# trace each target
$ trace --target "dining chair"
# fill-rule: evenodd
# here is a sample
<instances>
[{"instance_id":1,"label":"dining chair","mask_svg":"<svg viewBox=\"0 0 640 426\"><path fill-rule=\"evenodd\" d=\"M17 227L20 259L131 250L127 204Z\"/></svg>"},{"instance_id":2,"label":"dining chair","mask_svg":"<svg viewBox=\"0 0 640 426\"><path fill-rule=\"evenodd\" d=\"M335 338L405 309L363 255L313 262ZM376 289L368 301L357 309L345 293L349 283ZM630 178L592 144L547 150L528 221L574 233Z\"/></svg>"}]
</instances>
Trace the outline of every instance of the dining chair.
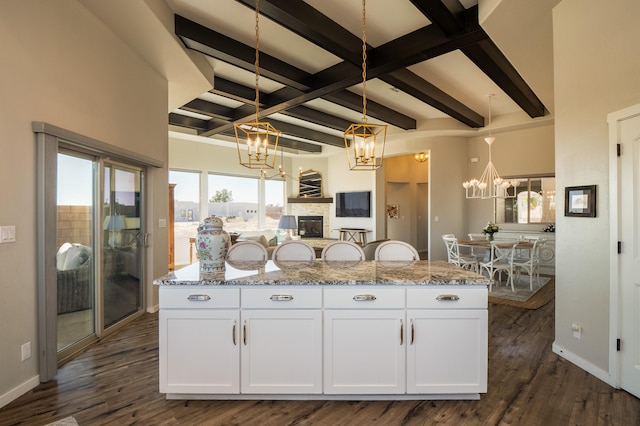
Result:
<instances>
[{"instance_id":1,"label":"dining chair","mask_svg":"<svg viewBox=\"0 0 640 426\"><path fill-rule=\"evenodd\" d=\"M533 276L536 275L536 284L540 284L539 272L540 252L547 240L537 236L524 236L522 240L532 243L532 247L525 252L524 250L518 250L515 254L512 261L516 274L516 278L518 278L523 270L528 273L529 277L530 290L533 290Z\"/></svg>"},{"instance_id":2,"label":"dining chair","mask_svg":"<svg viewBox=\"0 0 640 426\"><path fill-rule=\"evenodd\" d=\"M405 242L397 240L390 240L381 243L377 248L374 255L374 259L377 261L406 261L419 260L419 254L413 246Z\"/></svg>"},{"instance_id":3,"label":"dining chair","mask_svg":"<svg viewBox=\"0 0 640 426\"><path fill-rule=\"evenodd\" d=\"M462 255L460 253L457 238L444 236L442 238L447 250L448 262L463 268L463 269L467 269L477 273L479 270L479 262L475 257Z\"/></svg>"},{"instance_id":4,"label":"dining chair","mask_svg":"<svg viewBox=\"0 0 640 426\"><path fill-rule=\"evenodd\" d=\"M365 260L365 254L362 247L355 243L350 241L337 240L326 245L321 252L321 259L327 261L360 261Z\"/></svg>"},{"instance_id":5,"label":"dining chair","mask_svg":"<svg viewBox=\"0 0 640 426\"><path fill-rule=\"evenodd\" d=\"M315 260L315 251L311 245L301 240L289 240L281 243L280 245L276 246L272 254L272 260L277 261L298 261L311 262Z\"/></svg>"},{"instance_id":6,"label":"dining chair","mask_svg":"<svg viewBox=\"0 0 640 426\"><path fill-rule=\"evenodd\" d=\"M498 274L498 278L497 283L500 283L502 279L502 274L504 271L508 275L507 280L510 285L513 292L515 292L513 273L513 262L512 262L517 245L519 244L519 240L504 240L500 241L492 241L491 244L489 259L486 261L479 262L480 269L487 271L490 282L489 291L492 291L492 286L495 280L495 275Z\"/></svg>"},{"instance_id":7,"label":"dining chair","mask_svg":"<svg viewBox=\"0 0 640 426\"><path fill-rule=\"evenodd\" d=\"M227 254L227 261L231 262L244 261L261 261L266 262L268 259L268 253L264 245L256 241L239 241L231 246Z\"/></svg>"},{"instance_id":8,"label":"dining chair","mask_svg":"<svg viewBox=\"0 0 640 426\"><path fill-rule=\"evenodd\" d=\"M479 262L487 257L487 248L482 248L472 247L470 252L471 256L475 257ZM469 240L474 241L487 241L487 236L482 233L468 233Z\"/></svg>"},{"instance_id":9,"label":"dining chair","mask_svg":"<svg viewBox=\"0 0 640 426\"><path fill-rule=\"evenodd\" d=\"M389 239L380 239L378 240L372 241L365 244L362 248L365 255L365 260L374 260L375 258L375 252L377 248L382 242L389 241Z\"/></svg>"}]
</instances>

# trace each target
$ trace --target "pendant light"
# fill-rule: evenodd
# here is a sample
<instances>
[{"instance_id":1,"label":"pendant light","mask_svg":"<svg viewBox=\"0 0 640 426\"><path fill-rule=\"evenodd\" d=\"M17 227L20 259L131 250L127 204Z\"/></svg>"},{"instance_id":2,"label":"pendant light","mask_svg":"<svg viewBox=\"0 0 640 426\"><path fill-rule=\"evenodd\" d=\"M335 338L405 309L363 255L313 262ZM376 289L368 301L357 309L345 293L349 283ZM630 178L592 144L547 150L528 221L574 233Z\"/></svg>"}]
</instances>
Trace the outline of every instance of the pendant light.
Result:
<instances>
[{"instance_id":1,"label":"pendant light","mask_svg":"<svg viewBox=\"0 0 640 426\"><path fill-rule=\"evenodd\" d=\"M371 124L367 123L366 110L367 103L366 92L366 61L367 57L366 50L366 0L362 0L362 65L363 93L362 97L363 103L363 113L362 122L351 124L344 134L345 146L347 154L348 165L351 170L374 170L381 167L383 160L387 126L379 124Z\"/></svg>"},{"instance_id":2,"label":"pendant light","mask_svg":"<svg viewBox=\"0 0 640 426\"><path fill-rule=\"evenodd\" d=\"M462 186L465 190L467 200L468 199L515 198L515 188L520 184L516 178L510 181L506 179L502 179L499 175L492 161L492 145L495 140L491 133L492 115L491 100L494 95L492 93L489 97L489 136L484 138L485 142L489 145L489 160L480 178L481 179L473 179L463 182ZM513 193L508 192L510 188L513 188Z\"/></svg>"},{"instance_id":3,"label":"pendant light","mask_svg":"<svg viewBox=\"0 0 640 426\"><path fill-rule=\"evenodd\" d=\"M255 121L250 122L234 123L234 127L239 160L240 164L246 167L254 169L273 169L274 167L279 136L280 132L268 122L259 121L259 62L259 0L256 0L255 7ZM274 153L270 155L270 151Z\"/></svg>"}]
</instances>

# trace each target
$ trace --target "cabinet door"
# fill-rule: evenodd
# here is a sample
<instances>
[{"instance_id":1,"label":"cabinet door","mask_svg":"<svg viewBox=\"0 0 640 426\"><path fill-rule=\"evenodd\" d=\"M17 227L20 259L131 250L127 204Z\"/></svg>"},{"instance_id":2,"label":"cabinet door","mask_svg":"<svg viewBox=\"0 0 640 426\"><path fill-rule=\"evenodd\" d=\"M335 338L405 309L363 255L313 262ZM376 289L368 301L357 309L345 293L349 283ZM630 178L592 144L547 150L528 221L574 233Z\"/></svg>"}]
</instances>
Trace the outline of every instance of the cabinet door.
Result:
<instances>
[{"instance_id":1,"label":"cabinet door","mask_svg":"<svg viewBox=\"0 0 640 426\"><path fill-rule=\"evenodd\" d=\"M437 310L407 310L408 328L407 345L407 393L449 393L454 394L487 392L487 310Z\"/></svg>"},{"instance_id":2,"label":"cabinet door","mask_svg":"<svg viewBox=\"0 0 640 426\"><path fill-rule=\"evenodd\" d=\"M324 317L324 392L328 394L396 394L405 392L405 352L406 334L404 318L404 310L393 309L389 310L325 310Z\"/></svg>"},{"instance_id":3,"label":"cabinet door","mask_svg":"<svg viewBox=\"0 0 640 426\"><path fill-rule=\"evenodd\" d=\"M321 393L322 365L322 313L321 309L299 310L282 309L284 310L242 310L242 338L241 361L242 380L241 393L260 393L273 394L302 393L306 394Z\"/></svg>"},{"instance_id":4,"label":"cabinet door","mask_svg":"<svg viewBox=\"0 0 640 426\"><path fill-rule=\"evenodd\" d=\"M181 310L161 309L159 315L159 387L161 393L239 393L239 310Z\"/></svg>"}]
</instances>

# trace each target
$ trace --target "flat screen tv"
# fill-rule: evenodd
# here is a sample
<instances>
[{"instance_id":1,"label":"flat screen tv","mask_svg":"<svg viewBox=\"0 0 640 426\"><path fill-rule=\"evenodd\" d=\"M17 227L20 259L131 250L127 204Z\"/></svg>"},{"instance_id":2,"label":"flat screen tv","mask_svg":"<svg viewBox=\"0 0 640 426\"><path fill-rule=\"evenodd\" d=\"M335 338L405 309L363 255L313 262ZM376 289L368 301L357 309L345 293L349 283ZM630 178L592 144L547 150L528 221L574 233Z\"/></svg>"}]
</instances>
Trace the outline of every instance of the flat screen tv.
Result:
<instances>
[{"instance_id":1,"label":"flat screen tv","mask_svg":"<svg viewBox=\"0 0 640 426\"><path fill-rule=\"evenodd\" d=\"M371 191L362 191L360 192L342 192L336 193L335 201L336 209L336 217L371 217Z\"/></svg>"}]
</instances>

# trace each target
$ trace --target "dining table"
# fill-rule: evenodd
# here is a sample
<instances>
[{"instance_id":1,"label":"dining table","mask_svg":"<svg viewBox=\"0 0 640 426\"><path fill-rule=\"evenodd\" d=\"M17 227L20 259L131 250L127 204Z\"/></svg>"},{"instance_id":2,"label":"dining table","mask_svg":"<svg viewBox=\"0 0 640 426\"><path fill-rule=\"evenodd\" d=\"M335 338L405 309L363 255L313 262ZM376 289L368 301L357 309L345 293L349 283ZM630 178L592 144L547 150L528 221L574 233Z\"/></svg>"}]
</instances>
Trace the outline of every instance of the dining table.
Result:
<instances>
[{"instance_id":1,"label":"dining table","mask_svg":"<svg viewBox=\"0 0 640 426\"><path fill-rule=\"evenodd\" d=\"M480 249L484 250L484 254L483 261L489 261L490 253L489 249L493 247L499 249L509 249L515 240L495 240L491 241L487 240L458 240L458 247L470 248L470 254L477 257L476 249ZM533 247L533 243L525 240L520 240L516 246L516 250L531 250Z\"/></svg>"}]
</instances>

